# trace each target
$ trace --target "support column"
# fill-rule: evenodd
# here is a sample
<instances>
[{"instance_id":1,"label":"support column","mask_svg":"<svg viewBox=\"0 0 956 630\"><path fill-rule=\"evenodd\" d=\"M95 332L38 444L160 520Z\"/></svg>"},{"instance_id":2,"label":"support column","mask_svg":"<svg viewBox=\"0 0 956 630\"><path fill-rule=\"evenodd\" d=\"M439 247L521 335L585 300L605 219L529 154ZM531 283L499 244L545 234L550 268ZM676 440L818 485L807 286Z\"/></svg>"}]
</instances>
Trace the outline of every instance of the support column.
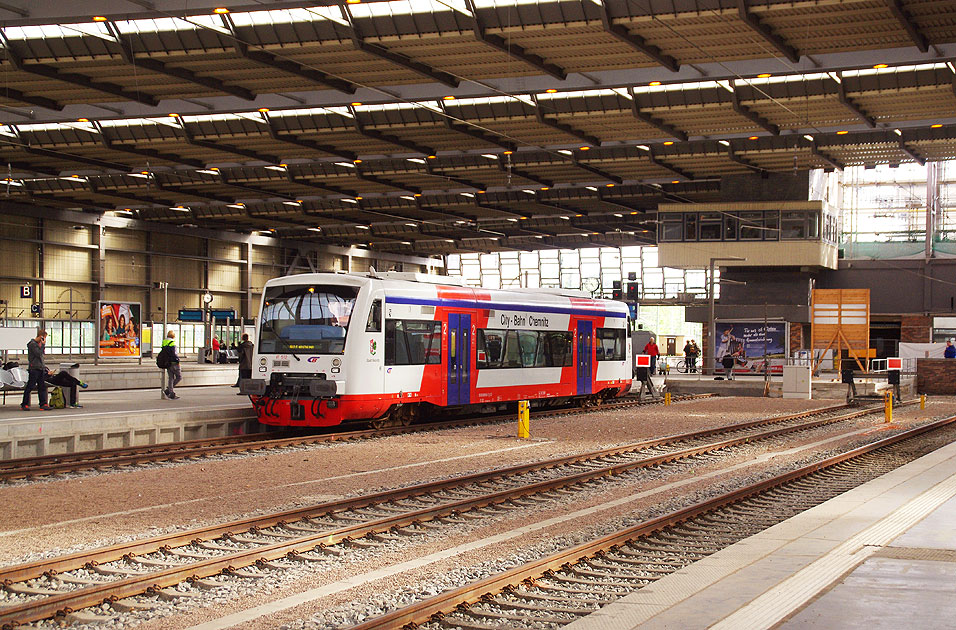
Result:
<instances>
[{"instance_id":1,"label":"support column","mask_svg":"<svg viewBox=\"0 0 956 630\"><path fill-rule=\"evenodd\" d=\"M253 246L251 242L247 242L243 245L244 257L246 262L241 273L241 287L243 294L241 309L241 317L248 319L255 317L255 312L253 302L253 294L251 285L253 274Z\"/></svg>"},{"instance_id":2,"label":"support column","mask_svg":"<svg viewBox=\"0 0 956 630\"><path fill-rule=\"evenodd\" d=\"M94 283L92 291L92 306L94 310L98 308L98 302L104 299L105 288L106 284L105 279L105 257L106 252L105 243L105 229L100 223L94 223L91 227L94 244L97 248L94 253L94 258L92 266L92 279Z\"/></svg>"},{"instance_id":3,"label":"support column","mask_svg":"<svg viewBox=\"0 0 956 630\"><path fill-rule=\"evenodd\" d=\"M41 218L37 220L37 239L39 243L37 246L37 257L36 272L38 280L37 287L37 293L34 298L39 307L39 313L38 315L41 319L44 315L45 279L45 220Z\"/></svg>"},{"instance_id":4,"label":"support column","mask_svg":"<svg viewBox=\"0 0 956 630\"><path fill-rule=\"evenodd\" d=\"M940 197L939 182L939 163L934 161L926 163L927 183L927 192L926 196L927 200L925 234L925 249L924 254L926 259L932 258L936 234L939 221L939 201Z\"/></svg>"}]
</instances>

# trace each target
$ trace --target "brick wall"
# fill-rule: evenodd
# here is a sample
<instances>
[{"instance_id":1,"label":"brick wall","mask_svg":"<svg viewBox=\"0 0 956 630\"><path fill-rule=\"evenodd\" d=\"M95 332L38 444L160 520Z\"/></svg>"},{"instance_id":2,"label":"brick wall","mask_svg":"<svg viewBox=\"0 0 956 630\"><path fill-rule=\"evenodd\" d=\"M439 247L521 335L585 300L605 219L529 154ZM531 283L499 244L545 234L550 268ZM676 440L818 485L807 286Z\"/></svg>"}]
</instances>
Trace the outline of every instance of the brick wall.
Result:
<instances>
[{"instance_id":1,"label":"brick wall","mask_svg":"<svg viewBox=\"0 0 956 630\"><path fill-rule=\"evenodd\" d=\"M901 317L901 342L918 343L928 343L932 341L931 336L932 318L927 316L917 315L909 316L905 315Z\"/></svg>"},{"instance_id":2,"label":"brick wall","mask_svg":"<svg viewBox=\"0 0 956 630\"><path fill-rule=\"evenodd\" d=\"M789 352L791 356L797 350L803 349L803 325L798 322L791 322L789 326Z\"/></svg>"},{"instance_id":3,"label":"brick wall","mask_svg":"<svg viewBox=\"0 0 956 630\"><path fill-rule=\"evenodd\" d=\"M920 393L946 395L956 395L956 359L917 359L917 391Z\"/></svg>"}]
</instances>

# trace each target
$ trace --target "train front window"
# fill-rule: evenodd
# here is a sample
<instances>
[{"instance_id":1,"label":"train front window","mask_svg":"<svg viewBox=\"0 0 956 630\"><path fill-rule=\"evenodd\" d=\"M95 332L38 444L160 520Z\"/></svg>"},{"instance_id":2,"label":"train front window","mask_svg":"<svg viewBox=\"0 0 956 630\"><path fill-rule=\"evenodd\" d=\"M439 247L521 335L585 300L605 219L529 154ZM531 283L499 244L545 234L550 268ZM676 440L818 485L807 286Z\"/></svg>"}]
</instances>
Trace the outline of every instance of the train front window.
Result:
<instances>
[{"instance_id":1,"label":"train front window","mask_svg":"<svg viewBox=\"0 0 956 630\"><path fill-rule=\"evenodd\" d=\"M309 352L323 354L343 354L345 345L345 339L359 287L324 285L298 286L274 286L266 289L257 350L262 353Z\"/></svg>"}]
</instances>

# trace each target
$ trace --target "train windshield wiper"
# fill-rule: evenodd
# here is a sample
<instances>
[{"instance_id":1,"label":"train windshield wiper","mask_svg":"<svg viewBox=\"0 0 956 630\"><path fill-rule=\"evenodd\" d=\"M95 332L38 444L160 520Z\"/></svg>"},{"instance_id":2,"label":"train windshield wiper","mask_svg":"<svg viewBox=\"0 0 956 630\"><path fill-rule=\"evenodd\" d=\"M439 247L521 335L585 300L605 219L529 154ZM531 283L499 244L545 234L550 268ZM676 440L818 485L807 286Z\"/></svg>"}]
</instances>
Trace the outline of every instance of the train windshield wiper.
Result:
<instances>
[{"instance_id":1,"label":"train windshield wiper","mask_svg":"<svg viewBox=\"0 0 956 630\"><path fill-rule=\"evenodd\" d=\"M291 344L286 340L282 338L277 332L274 327L274 320L268 320L268 324L270 329L274 335L276 339L282 342L297 361L301 359L296 354L292 348Z\"/></svg>"}]
</instances>

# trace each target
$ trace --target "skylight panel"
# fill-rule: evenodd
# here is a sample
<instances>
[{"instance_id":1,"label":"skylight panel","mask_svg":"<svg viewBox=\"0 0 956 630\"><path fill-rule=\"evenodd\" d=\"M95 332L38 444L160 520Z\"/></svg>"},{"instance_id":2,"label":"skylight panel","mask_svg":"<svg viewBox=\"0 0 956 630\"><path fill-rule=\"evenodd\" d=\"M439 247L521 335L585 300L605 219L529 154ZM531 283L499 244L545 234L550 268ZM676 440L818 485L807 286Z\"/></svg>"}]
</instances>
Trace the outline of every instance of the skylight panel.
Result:
<instances>
[{"instance_id":1,"label":"skylight panel","mask_svg":"<svg viewBox=\"0 0 956 630\"><path fill-rule=\"evenodd\" d=\"M457 11L471 17L471 14L463 0L395 0L388 2L374 2L349 5L349 10L354 17L390 17L398 15L406 15L443 12L450 10Z\"/></svg>"},{"instance_id":2,"label":"skylight panel","mask_svg":"<svg viewBox=\"0 0 956 630\"><path fill-rule=\"evenodd\" d=\"M237 27L261 25L288 24L301 23L320 20L329 20L345 26L347 22L338 6L323 6L285 9L229 13Z\"/></svg>"},{"instance_id":3,"label":"skylight panel","mask_svg":"<svg viewBox=\"0 0 956 630\"><path fill-rule=\"evenodd\" d=\"M22 40L52 38L79 37L89 35L112 41L116 41L102 23L88 22L89 23L52 24L17 27L3 27L4 36L11 40Z\"/></svg>"}]
</instances>

